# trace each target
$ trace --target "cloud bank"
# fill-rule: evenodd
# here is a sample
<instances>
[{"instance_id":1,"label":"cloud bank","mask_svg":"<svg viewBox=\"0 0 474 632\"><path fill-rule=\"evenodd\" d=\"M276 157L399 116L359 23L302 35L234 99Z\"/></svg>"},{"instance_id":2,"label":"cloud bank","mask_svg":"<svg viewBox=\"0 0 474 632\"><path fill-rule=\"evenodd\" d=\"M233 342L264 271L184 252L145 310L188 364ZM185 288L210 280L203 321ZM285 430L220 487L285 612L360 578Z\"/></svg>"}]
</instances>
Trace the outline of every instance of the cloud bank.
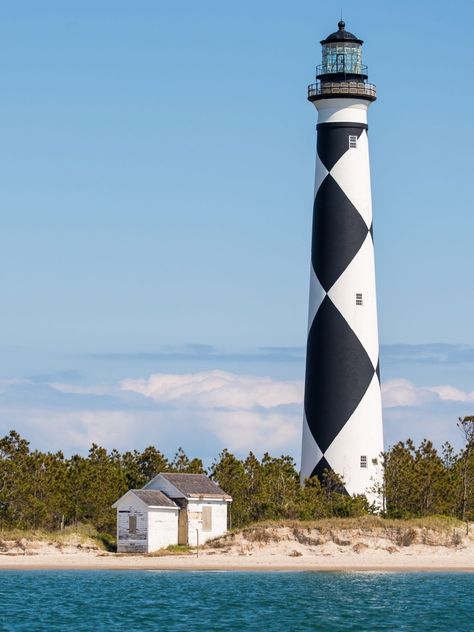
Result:
<instances>
[{"instance_id":1,"label":"cloud bank","mask_svg":"<svg viewBox=\"0 0 474 632\"><path fill-rule=\"evenodd\" d=\"M136 393L150 399L158 405L164 406L194 417L200 426L208 435L216 437L222 445L239 452L259 449L264 444L268 450L284 450L294 445L298 438L303 386L300 381L289 381L277 380L267 377L246 375L215 370L190 374L154 374L145 379L129 379L120 381L120 390Z\"/></svg>"},{"instance_id":2,"label":"cloud bank","mask_svg":"<svg viewBox=\"0 0 474 632\"><path fill-rule=\"evenodd\" d=\"M0 383L2 398L0 406L0 435L14 428L30 440L33 446L45 449L85 452L92 442L120 450L141 449L152 443L170 455L180 444L188 453L210 459L225 447L242 456L252 450L260 454L265 451L290 454L299 459L303 407L303 381L278 379L272 377L218 370L188 373L152 373L145 377L126 378L106 384L69 383L64 380L33 381L21 378L3 379ZM458 416L472 414L474 407L474 391L466 390L447 384L420 386L404 378L386 380L382 385L386 446L410 436L417 442L427 436L440 444L447 440L457 442L456 420Z\"/></svg>"},{"instance_id":3,"label":"cloud bank","mask_svg":"<svg viewBox=\"0 0 474 632\"><path fill-rule=\"evenodd\" d=\"M242 409L246 410L256 407L262 407L267 409L290 404L301 404L303 388L301 381L287 381L277 380L267 377L244 375L216 370L191 374L153 374L148 379L130 380L124 380L119 384L122 390L139 393L161 403L177 403L195 406L199 408L215 408Z\"/></svg>"}]
</instances>

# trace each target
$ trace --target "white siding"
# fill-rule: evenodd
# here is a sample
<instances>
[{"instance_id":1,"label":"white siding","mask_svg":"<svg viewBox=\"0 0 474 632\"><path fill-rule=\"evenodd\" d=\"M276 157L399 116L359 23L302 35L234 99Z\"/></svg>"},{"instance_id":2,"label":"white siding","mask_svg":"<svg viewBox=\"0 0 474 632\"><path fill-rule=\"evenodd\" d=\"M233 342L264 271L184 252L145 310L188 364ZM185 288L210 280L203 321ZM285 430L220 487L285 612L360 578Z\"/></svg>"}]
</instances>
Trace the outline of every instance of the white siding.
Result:
<instances>
[{"instance_id":1,"label":"white siding","mask_svg":"<svg viewBox=\"0 0 474 632\"><path fill-rule=\"evenodd\" d=\"M178 543L178 509L170 508L149 508L148 517L148 552L152 552L171 545Z\"/></svg>"},{"instance_id":2,"label":"white siding","mask_svg":"<svg viewBox=\"0 0 474 632\"><path fill-rule=\"evenodd\" d=\"M148 512L146 506L137 497L128 492L117 504L117 552L147 552L148 546ZM137 529L135 534L130 534L129 529L129 516L136 516L137 524Z\"/></svg>"},{"instance_id":3,"label":"white siding","mask_svg":"<svg viewBox=\"0 0 474 632\"><path fill-rule=\"evenodd\" d=\"M197 546L197 530L199 530L199 543L202 544L208 540L219 536L227 532L227 502L218 500L200 501L190 500L188 506L188 542L190 546ZM210 507L212 510L212 531L202 531L202 511L203 507Z\"/></svg>"}]
</instances>

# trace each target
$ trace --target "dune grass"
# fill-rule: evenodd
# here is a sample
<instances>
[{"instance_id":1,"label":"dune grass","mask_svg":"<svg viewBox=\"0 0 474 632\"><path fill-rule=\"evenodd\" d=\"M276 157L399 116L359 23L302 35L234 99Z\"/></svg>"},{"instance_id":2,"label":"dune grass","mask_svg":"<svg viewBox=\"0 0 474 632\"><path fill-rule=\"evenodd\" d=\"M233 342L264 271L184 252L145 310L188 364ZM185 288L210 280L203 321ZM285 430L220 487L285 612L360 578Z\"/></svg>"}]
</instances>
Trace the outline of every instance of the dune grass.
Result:
<instances>
[{"instance_id":1,"label":"dune grass","mask_svg":"<svg viewBox=\"0 0 474 632\"><path fill-rule=\"evenodd\" d=\"M245 541L258 543L262 545L271 544L288 539L288 535L280 530L285 529L291 532L290 539L293 538L301 544L310 545L322 544L328 540L342 546L353 544L353 539L359 537L381 537L389 540L402 548L417 543L446 546L459 546L468 532L466 523L453 518L438 515L406 520L398 519L387 519L372 515L352 518L328 518L308 521L288 520L264 521L233 530L224 535L207 542L206 547L216 549L224 549L230 546L241 536ZM469 531L474 537L474 525Z\"/></svg>"},{"instance_id":2,"label":"dune grass","mask_svg":"<svg viewBox=\"0 0 474 632\"><path fill-rule=\"evenodd\" d=\"M116 543L115 536L106 533L98 532L92 525L82 524L75 526L67 526L63 530L51 531L42 530L0 529L0 541L12 541L19 542L23 540L44 542L54 544L60 546L74 545L89 546L94 545L101 550L112 551L116 550Z\"/></svg>"},{"instance_id":3,"label":"dune grass","mask_svg":"<svg viewBox=\"0 0 474 632\"><path fill-rule=\"evenodd\" d=\"M467 524L454 518L438 515L409 519L388 519L373 515L367 515L362 517L344 518L327 518L306 521L292 520L278 520L257 522L241 528L232 529L226 534L205 543L203 548L227 548L239 534L249 542L269 543L278 541L279 537L274 531L281 528L291 529L296 539L302 543L309 538L313 543L314 535L309 531L316 531L323 537L329 537L338 543L342 543L350 539L348 531L357 531L359 535L391 534L388 536L402 546L407 546L415 540L420 531L429 531L454 541L465 536L467 532ZM79 523L76 527L69 526L60 531L31 530L9 529L0 531L0 546L5 542L16 542L20 547L22 541L36 541L53 544L60 548L67 546L94 547L103 551L116 552L115 536L97 531L93 526ZM171 546L146 555L160 557L178 555L186 555L196 553L193 547L178 545ZM474 537L474 525L470 525L469 534Z\"/></svg>"},{"instance_id":4,"label":"dune grass","mask_svg":"<svg viewBox=\"0 0 474 632\"><path fill-rule=\"evenodd\" d=\"M418 528L430 529L434 531L445 532L452 531L453 528L466 529L466 523L455 518L439 515L428 516L423 518L403 519L388 519L373 515L347 518L324 518L320 519L303 521L299 520L286 520L288 519L269 521L264 521L253 523L241 528L231 530L231 532L239 532L257 528L270 528L287 527L291 528L295 527L317 529L323 532L330 530L338 529L342 530L361 529L371 530L374 529L401 528Z\"/></svg>"}]
</instances>

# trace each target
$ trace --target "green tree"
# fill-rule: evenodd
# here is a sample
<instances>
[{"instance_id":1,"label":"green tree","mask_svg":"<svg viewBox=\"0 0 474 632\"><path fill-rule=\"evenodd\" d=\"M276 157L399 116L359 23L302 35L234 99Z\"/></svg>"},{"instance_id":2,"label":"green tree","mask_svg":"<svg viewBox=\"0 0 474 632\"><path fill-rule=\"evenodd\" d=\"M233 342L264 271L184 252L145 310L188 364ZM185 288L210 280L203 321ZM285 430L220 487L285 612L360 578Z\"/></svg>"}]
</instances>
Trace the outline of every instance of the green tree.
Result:
<instances>
[{"instance_id":1,"label":"green tree","mask_svg":"<svg viewBox=\"0 0 474 632\"><path fill-rule=\"evenodd\" d=\"M458 420L458 427L462 434L465 444L459 458L459 485L461 489L461 498L459 516L464 521L474 519L474 416L467 416Z\"/></svg>"},{"instance_id":2,"label":"green tree","mask_svg":"<svg viewBox=\"0 0 474 632\"><path fill-rule=\"evenodd\" d=\"M113 452L109 455L105 449L93 444L86 459L75 454L71 459L69 465L69 488L71 496L71 518L74 523L80 522L91 523L98 529L112 532L115 528L115 511L110 507L117 499L127 491L127 483L125 474L121 466L118 453Z\"/></svg>"},{"instance_id":3,"label":"green tree","mask_svg":"<svg viewBox=\"0 0 474 632\"><path fill-rule=\"evenodd\" d=\"M206 470L201 459L197 458L191 459L186 455L183 449L179 447L171 463L168 470L179 473L198 474L206 474Z\"/></svg>"},{"instance_id":4,"label":"green tree","mask_svg":"<svg viewBox=\"0 0 474 632\"><path fill-rule=\"evenodd\" d=\"M453 499L455 495L455 481L453 477L453 470L456 460L451 446L447 443L443 447L443 455L439 454L430 441L424 440L417 448L410 438L405 442L399 442L383 455L382 462L384 473L384 484L386 512L389 517L400 518L405 518L438 514L454 515Z\"/></svg>"},{"instance_id":5,"label":"green tree","mask_svg":"<svg viewBox=\"0 0 474 632\"><path fill-rule=\"evenodd\" d=\"M153 446L148 446L141 453L135 450L132 452L125 452L121 458L121 464L127 483L128 489L138 489L142 487L160 472L168 471L171 468L169 462L163 454Z\"/></svg>"},{"instance_id":6,"label":"green tree","mask_svg":"<svg viewBox=\"0 0 474 632\"><path fill-rule=\"evenodd\" d=\"M238 459L225 448L211 467L210 476L224 490L232 496L233 501L230 507L230 526L235 527L241 526L251 522L249 507L247 501L247 479L245 469L242 461Z\"/></svg>"},{"instance_id":7,"label":"green tree","mask_svg":"<svg viewBox=\"0 0 474 632\"><path fill-rule=\"evenodd\" d=\"M27 463L29 456L29 443L16 432L13 430L0 440L0 511L2 526L20 526L25 525L30 483L27 476Z\"/></svg>"}]
</instances>

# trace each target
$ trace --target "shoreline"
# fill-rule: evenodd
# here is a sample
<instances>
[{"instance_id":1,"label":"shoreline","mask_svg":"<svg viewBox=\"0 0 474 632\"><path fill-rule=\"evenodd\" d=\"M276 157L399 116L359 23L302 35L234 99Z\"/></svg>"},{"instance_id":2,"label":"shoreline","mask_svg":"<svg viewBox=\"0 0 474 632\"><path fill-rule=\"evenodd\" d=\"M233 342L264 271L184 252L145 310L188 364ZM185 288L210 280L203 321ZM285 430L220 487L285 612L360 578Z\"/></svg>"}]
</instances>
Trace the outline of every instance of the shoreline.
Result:
<instances>
[{"instance_id":1,"label":"shoreline","mask_svg":"<svg viewBox=\"0 0 474 632\"><path fill-rule=\"evenodd\" d=\"M473 573L474 569L470 567L461 567L415 566L411 567L389 566L329 566L282 566L218 566L214 567L206 566L187 567L125 566L110 565L106 566L68 565L33 565L23 566L10 565L0 567L0 577L2 572L22 571L67 571L95 572L106 571L114 572L127 571L162 572L250 572L254 573L265 572L274 572L278 573L285 572L346 573L356 572L369 573Z\"/></svg>"},{"instance_id":2,"label":"shoreline","mask_svg":"<svg viewBox=\"0 0 474 632\"><path fill-rule=\"evenodd\" d=\"M128 557L89 557L64 555L60 557L38 556L43 559L32 559L27 556L20 556L8 559L0 558L0 571L81 571L129 571L228 572L398 572L406 573L417 572L448 572L463 573L474 572L474 566L462 559L457 560L421 559L415 560L399 559L388 562L388 560L356 560L352 559L342 560L340 556L334 556L333 560L300 560L302 562L278 560L235 560L228 559L212 560L177 556L153 559L135 556Z\"/></svg>"}]
</instances>

